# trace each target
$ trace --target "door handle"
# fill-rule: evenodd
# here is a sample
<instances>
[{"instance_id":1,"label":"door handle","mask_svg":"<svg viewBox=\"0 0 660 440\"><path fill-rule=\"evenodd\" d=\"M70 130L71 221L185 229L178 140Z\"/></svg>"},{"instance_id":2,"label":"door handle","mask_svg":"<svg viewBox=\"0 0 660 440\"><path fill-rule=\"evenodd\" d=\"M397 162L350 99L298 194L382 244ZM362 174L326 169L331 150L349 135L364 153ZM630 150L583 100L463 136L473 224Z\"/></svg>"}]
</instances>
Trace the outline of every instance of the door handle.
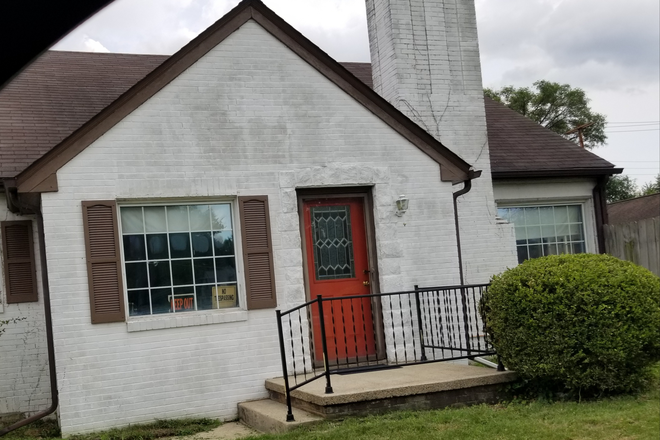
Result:
<instances>
[{"instance_id":1,"label":"door handle","mask_svg":"<svg viewBox=\"0 0 660 440\"><path fill-rule=\"evenodd\" d=\"M366 286L370 286L370 282L368 281L363 281L363 285Z\"/></svg>"}]
</instances>

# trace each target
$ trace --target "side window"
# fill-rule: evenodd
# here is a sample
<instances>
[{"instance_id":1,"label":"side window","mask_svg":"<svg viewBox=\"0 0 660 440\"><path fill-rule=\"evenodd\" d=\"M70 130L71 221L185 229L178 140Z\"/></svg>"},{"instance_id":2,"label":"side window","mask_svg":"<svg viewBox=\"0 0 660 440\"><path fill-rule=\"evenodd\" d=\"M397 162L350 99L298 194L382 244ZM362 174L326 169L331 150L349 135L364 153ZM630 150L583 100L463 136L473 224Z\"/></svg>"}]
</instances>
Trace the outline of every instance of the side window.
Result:
<instances>
[{"instance_id":1,"label":"side window","mask_svg":"<svg viewBox=\"0 0 660 440\"><path fill-rule=\"evenodd\" d=\"M584 223L582 209L582 205L555 205L553 206L527 206L498 208L498 216L505 219L514 224L519 264L528 259L549 255L586 253Z\"/></svg>"},{"instance_id":2,"label":"side window","mask_svg":"<svg viewBox=\"0 0 660 440\"><path fill-rule=\"evenodd\" d=\"M238 306L235 241L234 240L233 209L231 202L210 204L147 206L124 206L120 208L121 232L129 316L177 313L225 308Z\"/></svg>"}]
</instances>

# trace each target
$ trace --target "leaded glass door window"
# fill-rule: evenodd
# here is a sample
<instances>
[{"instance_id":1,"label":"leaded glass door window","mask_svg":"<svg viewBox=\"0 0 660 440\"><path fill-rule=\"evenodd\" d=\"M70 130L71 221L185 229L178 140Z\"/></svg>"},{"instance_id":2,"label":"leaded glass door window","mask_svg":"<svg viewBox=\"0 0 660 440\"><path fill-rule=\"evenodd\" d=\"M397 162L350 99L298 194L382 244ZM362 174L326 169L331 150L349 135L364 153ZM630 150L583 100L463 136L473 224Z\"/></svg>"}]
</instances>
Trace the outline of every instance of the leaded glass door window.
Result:
<instances>
[{"instance_id":1,"label":"leaded glass door window","mask_svg":"<svg viewBox=\"0 0 660 440\"><path fill-rule=\"evenodd\" d=\"M353 242L352 238L350 205L339 205L337 206L323 206L311 208L311 218L315 273L317 280L325 280L355 277L355 270L353 254Z\"/></svg>"}]
</instances>

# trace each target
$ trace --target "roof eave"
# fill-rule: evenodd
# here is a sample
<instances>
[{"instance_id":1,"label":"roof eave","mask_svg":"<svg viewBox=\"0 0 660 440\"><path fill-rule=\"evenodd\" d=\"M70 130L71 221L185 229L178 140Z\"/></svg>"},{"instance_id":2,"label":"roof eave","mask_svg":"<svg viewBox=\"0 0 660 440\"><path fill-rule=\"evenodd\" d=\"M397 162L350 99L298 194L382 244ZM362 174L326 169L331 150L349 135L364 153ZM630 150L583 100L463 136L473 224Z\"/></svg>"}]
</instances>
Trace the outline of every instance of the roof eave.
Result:
<instances>
[{"instance_id":1,"label":"roof eave","mask_svg":"<svg viewBox=\"0 0 660 440\"><path fill-rule=\"evenodd\" d=\"M597 176L610 176L616 174L620 174L623 172L623 168L614 168L609 167L605 168L583 168L567 169L545 170L520 170L498 171L492 171L492 179L511 179L534 178L574 177Z\"/></svg>"}]
</instances>

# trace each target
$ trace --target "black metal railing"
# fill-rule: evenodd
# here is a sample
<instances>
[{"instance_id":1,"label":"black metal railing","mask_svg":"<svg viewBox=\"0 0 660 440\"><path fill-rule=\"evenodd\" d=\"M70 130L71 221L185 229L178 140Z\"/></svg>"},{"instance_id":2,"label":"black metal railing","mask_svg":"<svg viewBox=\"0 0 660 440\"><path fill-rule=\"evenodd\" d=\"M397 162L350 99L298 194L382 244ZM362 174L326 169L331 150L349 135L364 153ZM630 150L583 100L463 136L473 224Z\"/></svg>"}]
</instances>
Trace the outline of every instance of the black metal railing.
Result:
<instances>
[{"instance_id":1,"label":"black metal railing","mask_svg":"<svg viewBox=\"0 0 660 440\"><path fill-rule=\"evenodd\" d=\"M287 421L293 420L290 392L317 379L326 378L325 393L332 393L331 374L397 366L471 358L496 354L486 339L479 310L479 302L488 284L473 285L440 287L421 287L415 286L414 290L390 293L336 297L321 296L284 312L277 310L280 349L288 410Z\"/></svg>"}]
</instances>

